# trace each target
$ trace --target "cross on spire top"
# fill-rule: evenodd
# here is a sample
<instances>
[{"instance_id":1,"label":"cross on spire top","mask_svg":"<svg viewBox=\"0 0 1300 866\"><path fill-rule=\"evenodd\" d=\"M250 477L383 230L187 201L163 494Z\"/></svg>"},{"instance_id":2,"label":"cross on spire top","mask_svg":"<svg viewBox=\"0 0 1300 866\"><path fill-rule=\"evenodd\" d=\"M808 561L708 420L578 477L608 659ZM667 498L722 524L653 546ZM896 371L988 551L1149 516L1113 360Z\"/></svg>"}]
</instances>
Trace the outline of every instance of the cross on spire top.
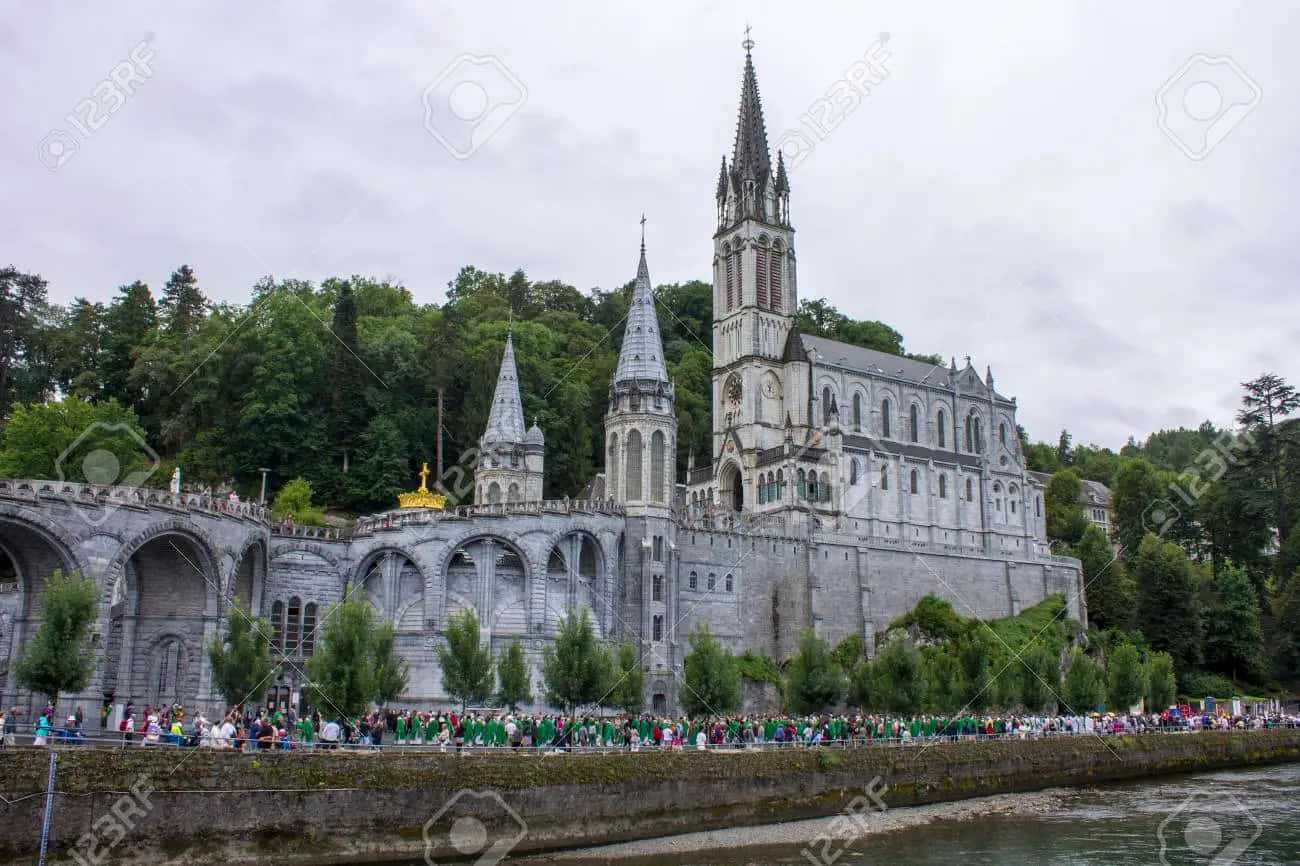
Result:
<instances>
[{"instance_id":1,"label":"cross on spire top","mask_svg":"<svg viewBox=\"0 0 1300 866\"><path fill-rule=\"evenodd\" d=\"M747 23L745 27L745 40L743 41L742 46L748 55L755 44L751 37L751 26Z\"/></svg>"},{"instance_id":2,"label":"cross on spire top","mask_svg":"<svg viewBox=\"0 0 1300 866\"><path fill-rule=\"evenodd\" d=\"M645 249L645 227L647 220L644 212L643 212L640 219L641 231L641 250L644 255Z\"/></svg>"}]
</instances>

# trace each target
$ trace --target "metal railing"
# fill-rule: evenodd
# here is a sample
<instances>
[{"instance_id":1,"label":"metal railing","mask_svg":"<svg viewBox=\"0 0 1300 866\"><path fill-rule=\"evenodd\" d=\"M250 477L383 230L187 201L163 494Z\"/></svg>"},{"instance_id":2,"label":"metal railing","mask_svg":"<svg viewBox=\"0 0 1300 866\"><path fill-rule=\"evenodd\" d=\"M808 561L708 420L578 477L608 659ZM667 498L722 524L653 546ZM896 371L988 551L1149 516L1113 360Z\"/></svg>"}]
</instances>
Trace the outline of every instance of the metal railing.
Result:
<instances>
[{"instance_id":1,"label":"metal railing","mask_svg":"<svg viewBox=\"0 0 1300 866\"><path fill-rule=\"evenodd\" d=\"M139 508L158 507L191 511L199 511L268 523L270 519L270 510L258 504L230 500L224 497L192 492L173 493L166 489L112 485L99 485L57 480L17 479L1 478L0 483L0 497L37 503L42 498L55 498L91 506L105 505L130 506Z\"/></svg>"}]
</instances>

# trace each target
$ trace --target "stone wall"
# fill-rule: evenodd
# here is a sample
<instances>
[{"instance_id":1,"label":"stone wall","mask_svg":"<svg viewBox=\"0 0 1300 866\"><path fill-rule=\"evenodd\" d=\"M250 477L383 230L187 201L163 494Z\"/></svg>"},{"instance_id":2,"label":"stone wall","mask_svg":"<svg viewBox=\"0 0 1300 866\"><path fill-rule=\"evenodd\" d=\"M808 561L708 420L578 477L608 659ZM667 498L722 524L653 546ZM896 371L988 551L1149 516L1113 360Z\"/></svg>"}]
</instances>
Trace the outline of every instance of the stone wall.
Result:
<instances>
[{"instance_id":1,"label":"stone wall","mask_svg":"<svg viewBox=\"0 0 1300 866\"><path fill-rule=\"evenodd\" d=\"M939 743L928 748L786 749L742 754L685 752L521 757L508 754L466 757L403 753L228 753L155 749L61 749L50 842L59 858L83 838L81 852L102 833L109 839L104 817L140 777L149 789L147 811L133 816L132 829L112 852L115 862L326 864L420 860L428 838L435 861L451 852L447 836L454 820L470 817L485 824L490 839L507 839L518 854L716 828L751 825L838 814L875 778L889 807L1178 773L1300 760L1300 730L1278 730L1052 740ZM0 863L30 863L39 841L48 752L25 748L0 753L6 798L0 807Z\"/></svg>"}]
</instances>

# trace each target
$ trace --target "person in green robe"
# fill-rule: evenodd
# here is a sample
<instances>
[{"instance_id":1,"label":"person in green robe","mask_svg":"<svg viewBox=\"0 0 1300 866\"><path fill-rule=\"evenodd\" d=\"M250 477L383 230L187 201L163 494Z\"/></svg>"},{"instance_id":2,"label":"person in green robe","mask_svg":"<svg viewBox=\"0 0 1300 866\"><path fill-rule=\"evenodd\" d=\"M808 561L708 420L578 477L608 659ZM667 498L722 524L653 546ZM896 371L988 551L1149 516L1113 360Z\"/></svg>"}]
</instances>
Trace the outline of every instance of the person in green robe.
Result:
<instances>
[{"instance_id":1,"label":"person in green robe","mask_svg":"<svg viewBox=\"0 0 1300 866\"><path fill-rule=\"evenodd\" d=\"M396 743L400 746L406 744L407 730L406 720L404 714L399 714L396 719L395 730Z\"/></svg>"},{"instance_id":2,"label":"person in green robe","mask_svg":"<svg viewBox=\"0 0 1300 866\"><path fill-rule=\"evenodd\" d=\"M436 742L438 730L438 725L436 720L431 714L424 727L424 742L431 745Z\"/></svg>"}]
</instances>

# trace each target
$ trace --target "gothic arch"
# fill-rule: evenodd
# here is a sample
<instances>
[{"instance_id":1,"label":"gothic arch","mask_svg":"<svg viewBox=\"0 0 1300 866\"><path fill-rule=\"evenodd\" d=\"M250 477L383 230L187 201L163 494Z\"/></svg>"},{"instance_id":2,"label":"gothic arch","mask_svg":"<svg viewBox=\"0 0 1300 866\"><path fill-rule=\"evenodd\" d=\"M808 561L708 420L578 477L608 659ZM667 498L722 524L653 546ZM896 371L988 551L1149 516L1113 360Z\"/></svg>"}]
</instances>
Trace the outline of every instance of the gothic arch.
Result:
<instances>
[{"instance_id":1,"label":"gothic arch","mask_svg":"<svg viewBox=\"0 0 1300 866\"><path fill-rule=\"evenodd\" d=\"M142 587L138 568L126 566L140 553L170 536L182 539L190 549L189 553L173 542L167 543L181 563L175 568L198 572L194 577L202 581L204 589L203 617L217 617L220 612L220 566L219 549L213 539L191 522L179 518L154 523L133 537L121 547L105 571L105 584L111 586L119 577L123 579L124 592L128 603L128 614L141 615L141 593L150 590L148 586Z\"/></svg>"},{"instance_id":2,"label":"gothic arch","mask_svg":"<svg viewBox=\"0 0 1300 866\"><path fill-rule=\"evenodd\" d=\"M85 562L76 554L77 546L75 540L62 529L27 509L0 504L0 543L13 561L22 598L16 616L23 617L32 615L32 602L36 595L37 581L42 582L56 567L65 573L79 569L84 576L93 577Z\"/></svg>"},{"instance_id":3,"label":"gothic arch","mask_svg":"<svg viewBox=\"0 0 1300 866\"><path fill-rule=\"evenodd\" d=\"M363 598L371 603L381 618L393 621L400 630L420 628L425 618L423 607L427 577L417 557L408 549L399 545L384 545L370 550L359 560L347 583L348 595ZM408 617L416 604L421 605L413 617Z\"/></svg>"}]
</instances>

